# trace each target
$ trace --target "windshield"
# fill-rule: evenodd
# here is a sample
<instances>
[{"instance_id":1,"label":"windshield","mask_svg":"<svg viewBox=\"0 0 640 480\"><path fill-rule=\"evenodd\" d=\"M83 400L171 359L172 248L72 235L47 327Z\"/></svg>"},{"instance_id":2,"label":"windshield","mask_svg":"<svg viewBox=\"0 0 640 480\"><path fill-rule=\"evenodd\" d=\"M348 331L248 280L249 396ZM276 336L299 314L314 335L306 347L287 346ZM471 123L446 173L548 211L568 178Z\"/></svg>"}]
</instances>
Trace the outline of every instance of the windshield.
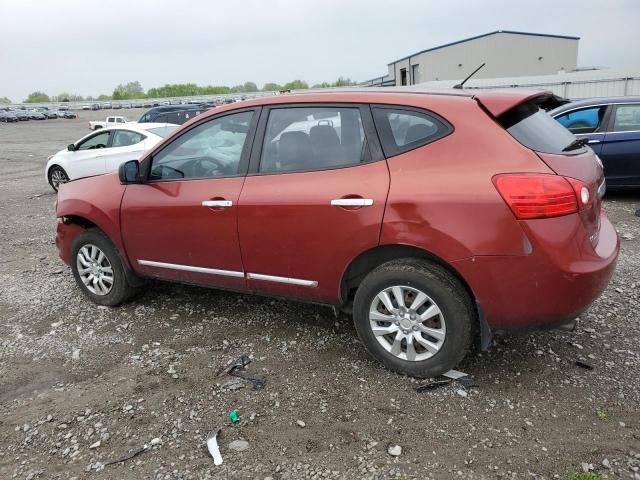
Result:
<instances>
[{"instance_id":1,"label":"windshield","mask_svg":"<svg viewBox=\"0 0 640 480\"><path fill-rule=\"evenodd\" d=\"M167 135L173 131L178 127L176 126L166 126L162 127L159 127L148 129L148 131L156 135L164 138Z\"/></svg>"},{"instance_id":2,"label":"windshield","mask_svg":"<svg viewBox=\"0 0 640 480\"><path fill-rule=\"evenodd\" d=\"M508 111L498 118L500 124L517 140L523 145L533 150L544 153L559 154L567 153L565 149L576 141L576 136L557 122L534 103L527 102ZM573 152L582 151L584 147L575 149Z\"/></svg>"}]
</instances>

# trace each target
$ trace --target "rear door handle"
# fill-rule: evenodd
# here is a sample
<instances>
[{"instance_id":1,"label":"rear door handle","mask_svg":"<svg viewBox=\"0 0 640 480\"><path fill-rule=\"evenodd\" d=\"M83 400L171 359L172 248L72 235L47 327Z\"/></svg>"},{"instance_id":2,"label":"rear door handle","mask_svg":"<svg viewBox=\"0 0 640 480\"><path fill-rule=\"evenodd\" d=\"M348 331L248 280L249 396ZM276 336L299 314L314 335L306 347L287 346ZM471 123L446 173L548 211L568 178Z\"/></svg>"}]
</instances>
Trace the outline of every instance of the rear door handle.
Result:
<instances>
[{"instance_id":1,"label":"rear door handle","mask_svg":"<svg viewBox=\"0 0 640 480\"><path fill-rule=\"evenodd\" d=\"M338 199L331 199L331 206L342 206L340 207L349 206L372 206L374 202L373 203L373 199L361 198L342 198Z\"/></svg>"},{"instance_id":2,"label":"rear door handle","mask_svg":"<svg viewBox=\"0 0 640 480\"><path fill-rule=\"evenodd\" d=\"M230 200L205 200L207 201L202 201L202 206L207 207L231 207L234 203Z\"/></svg>"}]
</instances>

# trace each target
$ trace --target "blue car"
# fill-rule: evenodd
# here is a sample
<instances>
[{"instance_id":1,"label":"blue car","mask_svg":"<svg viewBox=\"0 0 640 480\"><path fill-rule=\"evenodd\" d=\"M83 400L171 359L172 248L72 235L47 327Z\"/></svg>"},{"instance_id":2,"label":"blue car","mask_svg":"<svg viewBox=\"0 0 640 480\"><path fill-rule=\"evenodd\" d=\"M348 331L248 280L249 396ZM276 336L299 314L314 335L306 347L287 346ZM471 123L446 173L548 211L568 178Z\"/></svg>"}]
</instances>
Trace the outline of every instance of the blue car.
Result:
<instances>
[{"instance_id":1,"label":"blue car","mask_svg":"<svg viewBox=\"0 0 640 480\"><path fill-rule=\"evenodd\" d=\"M629 97L609 97L575 102L563 105L549 112L549 114L578 137L587 139L589 145L602 160L608 189L640 189L640 97L627 96Z\"/></svg>"}]
</instances>

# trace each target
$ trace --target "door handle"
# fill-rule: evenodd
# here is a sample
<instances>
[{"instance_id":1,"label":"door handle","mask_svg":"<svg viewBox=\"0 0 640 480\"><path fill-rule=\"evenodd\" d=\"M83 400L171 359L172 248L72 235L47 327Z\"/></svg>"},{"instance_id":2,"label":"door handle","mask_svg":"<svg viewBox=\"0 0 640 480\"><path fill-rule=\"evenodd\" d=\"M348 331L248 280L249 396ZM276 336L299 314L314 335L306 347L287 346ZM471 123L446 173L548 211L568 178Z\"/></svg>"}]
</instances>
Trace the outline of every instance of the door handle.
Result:
<instances>
[{"instance_id":1,"label":"door handle","mask_svg":"<svg viewBox=\"0 0 640 480\"><path fill-rule=\"evenodd\" d=\"M370 206L374 204L373 199L359 198L341 198L339 199L332 199L330 203L332 207L333 206L342 206L340 207L349 206Z\"/></svg>"},{"instance_id":2,"label":"door handle","mask_svg":"<svg viewBox=\"0 0 640 480\"><path fill-rule=\"evenodd\" d=\"M589 141L588 139L588 144L594 144L601 143L601 140L595 139L590 139Z\"/></svg>"},{"instance_id":3,"label":"door handle","mask_svg":"<svg viewBox=\"0 0 640 480\"><path fill-rule=\"evenodd\" d=\"M202 206L207 207L231 207L234 203L230 200L205 200L207 201L202 201Z\"/></svg>"}]
</instances>

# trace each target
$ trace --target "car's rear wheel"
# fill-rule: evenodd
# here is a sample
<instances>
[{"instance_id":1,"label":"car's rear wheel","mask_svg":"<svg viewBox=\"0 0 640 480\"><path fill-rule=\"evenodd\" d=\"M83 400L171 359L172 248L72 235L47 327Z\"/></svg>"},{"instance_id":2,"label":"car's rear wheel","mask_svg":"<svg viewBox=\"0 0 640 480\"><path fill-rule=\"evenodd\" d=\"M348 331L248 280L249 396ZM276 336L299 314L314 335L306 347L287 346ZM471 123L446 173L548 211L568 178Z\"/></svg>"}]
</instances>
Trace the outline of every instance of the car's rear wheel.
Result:
<instances>
[{"instance_id":1,"label":"car's rear wheel","mask_svg":"<svg viewBox=\"0 0 640 480\"><path fill-rule=\"evenodd\" d=\"M49 182L52 188L57 192L60 185L69 181L69 177L63 168L59 166L55 165L50 169L48 174Z\"/></svg>"},{"instance_id":2,"label":"car's rear wheel","mask_svg":"<svg viewBox=\"0 0 640 480\"><path fill-rule=\"evenodd\" d=\"M116 306L131 298L138 290L131 286L127 279L124 265L116 248L110 240L100 231L96 229L89 229L80 234L73 243L72 250L72 269L76 282L85 295L95 303L108 306Z\"/></svg>"},{"instance_id":3,"label":"car's rear wheel","mask_svg":"<svg viewBox=\"0 0 640 480\"><path fill-rule=\"evenodd\" d=\"M385 263L368 274L358 288L354 302L354 321L357 332L367 351L390 370L416 377L430 377L439 375L451 369L462 360L469 350L471 343L471 330L475 315L471 300L459 280L442 267L419 259L402 259Z\"/></svg>"}]
</instances>

